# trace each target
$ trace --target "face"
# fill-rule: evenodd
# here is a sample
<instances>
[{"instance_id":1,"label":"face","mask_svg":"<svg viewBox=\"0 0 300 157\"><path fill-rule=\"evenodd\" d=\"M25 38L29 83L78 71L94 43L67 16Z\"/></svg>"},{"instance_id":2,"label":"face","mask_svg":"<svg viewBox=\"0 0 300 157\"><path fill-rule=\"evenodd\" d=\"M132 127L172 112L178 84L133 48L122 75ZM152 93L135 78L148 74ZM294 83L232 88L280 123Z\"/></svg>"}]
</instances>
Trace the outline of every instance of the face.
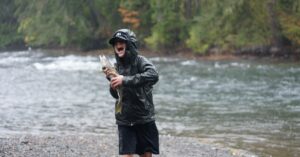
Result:
<instances>
[{"instance_id":1,"label":"face","mask_svg":"<svg viewBox=\"0 0 300 157\"><path fill-rule=\"evenodd\" d=\"M126 43L121 41L117 41L114 46L115 53L119 56L117 57L120 57L121 58L125 56L126 44Z\"/></svg>"}]
</instances>

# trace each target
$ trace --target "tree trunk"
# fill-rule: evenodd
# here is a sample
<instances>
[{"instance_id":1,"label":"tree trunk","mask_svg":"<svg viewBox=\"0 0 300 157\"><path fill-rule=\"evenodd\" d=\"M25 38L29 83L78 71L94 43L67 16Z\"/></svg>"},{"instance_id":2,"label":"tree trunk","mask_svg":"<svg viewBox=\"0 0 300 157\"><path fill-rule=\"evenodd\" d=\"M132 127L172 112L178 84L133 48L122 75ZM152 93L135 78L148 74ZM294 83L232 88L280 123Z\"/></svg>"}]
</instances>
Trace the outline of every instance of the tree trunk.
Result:
<instances>
[{"instance_id":1,"label":"tree trunk","mask_svg":"<svg viewBox=\"0 0 300 157\"><path fill-rule=\"evenodd\" d=\"M92 20L92 22L95 32L100 26L101 16L98 11L97 11L95 7L94 2L93 0L87 0L84 2L86 2L89 8Z\"/></svg>"},{"instance_id":2,"label":"tree trunk","mask_svg":"<svg viewBox=\"0 0 300 157\"><path fill-rule=\"evenodd\" d=\"M280 49L281 48L284 46L284 37L283 37L280 24L278 20L278 15L277 15L275 10L276 4L276 0L269 0L267 3L267 10L269 18L269 23L272 37L271 42L272 46L274 46Z\"/></svg>"}]
</instances>

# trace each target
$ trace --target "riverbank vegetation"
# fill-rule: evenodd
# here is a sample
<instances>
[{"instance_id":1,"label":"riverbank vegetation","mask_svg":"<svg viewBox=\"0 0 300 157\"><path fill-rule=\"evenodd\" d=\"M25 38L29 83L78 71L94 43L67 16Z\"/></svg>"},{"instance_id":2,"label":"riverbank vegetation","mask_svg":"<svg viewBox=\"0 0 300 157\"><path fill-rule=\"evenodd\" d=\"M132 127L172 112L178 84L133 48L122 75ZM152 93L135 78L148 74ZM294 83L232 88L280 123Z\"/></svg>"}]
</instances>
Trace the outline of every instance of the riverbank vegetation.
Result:
<instances>
[{"instance_id":1,"label":"riverbank vegetation","mask_svg":"<svg viewBox=\"0 0 300 157\"><path fill-rule=\"evenodd\" d=\"M33 0L29 1L19 0L2 0L0 7L1 11L0 18L0 49L27 47L62 48L79 48L82 50L90 50L108 47L107 41L115 30L125 27L134 30L138 36L141 47L146 47L155 51L164 51L169 53L173 53L177 50L187 50L196 53L251 53L258 55L262 54L283 55L297 53L300 42L300 0L238 0L234 1L230 0L171 0L167 1L151 0L146 1L132 0L128 1L124 0L62 0Z\"/></svg>"}]
</instances>

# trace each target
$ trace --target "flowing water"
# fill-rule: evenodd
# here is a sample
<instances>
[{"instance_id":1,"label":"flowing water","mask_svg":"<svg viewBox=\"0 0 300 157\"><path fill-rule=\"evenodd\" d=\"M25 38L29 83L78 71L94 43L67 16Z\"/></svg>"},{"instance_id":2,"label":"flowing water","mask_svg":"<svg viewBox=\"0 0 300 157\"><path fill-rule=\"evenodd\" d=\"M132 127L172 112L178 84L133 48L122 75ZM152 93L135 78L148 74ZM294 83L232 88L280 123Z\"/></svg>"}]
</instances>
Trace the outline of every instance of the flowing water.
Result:
<instances>
[{"instance_id":1,"label":"flowing water","mask_svg":"<svg viewBox=\"0 0 300 157\"><path fill-rule=\"evenodd\" d=\"M261 156L292 157L300 156L300 63L273 63L269 61L251 61L247 60L229 61L200 61L170 58L158 58L149 58L156 66L160 75L160 81L154 86L154 98L157 115L157 122L160 133L178 136L198 137L204 142L214 143L226 147L248 150ZM20 133L55 133L59 134L80 133L115 133L116 129L114 117L114 101L108 91L108 82L100 71L100 64L97 56L61 55L50 54L40 51L24 51L20 52L0 52L0 135Z\"/></svg>"}]
</instances>

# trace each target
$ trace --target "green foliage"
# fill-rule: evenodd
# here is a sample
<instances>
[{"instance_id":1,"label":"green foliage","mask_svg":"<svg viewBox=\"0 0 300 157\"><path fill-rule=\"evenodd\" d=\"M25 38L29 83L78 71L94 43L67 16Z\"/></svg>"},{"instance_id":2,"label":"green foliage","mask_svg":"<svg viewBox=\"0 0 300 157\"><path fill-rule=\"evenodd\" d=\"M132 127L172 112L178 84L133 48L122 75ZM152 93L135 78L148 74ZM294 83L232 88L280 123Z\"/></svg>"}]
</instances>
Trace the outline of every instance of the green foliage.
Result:
<instances>
[{"instance_id":1,"label":"green foliage","mask_svg":"<svg viewBox=\"0 0 300 157\"><path fill-rule=\"evenodd\" d=\"M228 50L244 46L266 44L268 36L268 32L267 23L265 22L266 16L266 12L264 11L264 7L261 3L261 1L255 0L250 1L244 0L235 1L227 0L202 0L202 6L204 6L198 16L195 17L195 22L190 30L190 38L186 41L187 45L193 49L198 52L204 52L210 48L215 47L220 48L224 50Z\"/></svg>"},{"instance_id":2,"label":"green foliage","mask_svg":"<svg viewBox=\"0 0 300 157\"><path fill-rule=\"evenodd\" d=\"M279 1L280 5L279 4L280 8L281 6L279 16L282 27L283 28L282 31L285 36L286 37L291 41L293 45L300 45L300 0L283 0Z\"/></svg>"},{"instance_id":3,"label":"green foliage","mask_svg":"<svg viewBox=\"0 0 300 157\"><path fill-rule=\"evenodd\" d=\"M153 26L153 22L151 19L153 12L153 10L151 6L151 1L129 0L131 1L125 0L121 0L120 7L121 8L123 8L131 12L136 12L137 15L135 17L138 21L138 27L134 27L134 23L124 23L126 24L125 27L132 29L136 34L138 38L139 39L143 39L151 35L151 31L149 31ZM139 40L140 44L145 45L144 41L143 40ZM123 19L124 21L126 17L123 16Z\"/></svg>"},{"instance_id":4,"label":"green foliage","mask_svg":"<svg viewBox=\"0 0 300 157\"><path fill-rule=\"evenodd\" d=\"M158 1L160 0L151 0L151 8L153 9L152 20L154 22L154 26L151 30L152 32L150 36L145 39L146 43L148 43L152 48L157 49L161 47L167 48L171 47L175 45L180 46L186 38L187 36L188 22L186 18L184 16L185 11L184 4L185 0Z\"/></svg>"},{"instance_id":5,"label":"green foliage","mask_svg":"<svg viewBox=\"0 0 300 157\"><path fill-rule=\"evenodd\" d=\"M19 27L19 31L24 33L25 37L25 43L32 45L47 45L51 44L64 46L70 43L75 42L75 43L80 42L86 38L88 38L91 32L90 25L84 17L87 14L82 11L86 10L85 6L80 4L84 1L80 0L76 1L67 0L62 3L59 1L35 0L31 1L27 1L19 0L17 4L23 7L18 8L17 14L19 15L20 26Z\"/></svg>"},{"instance_id":6,"label":"green foliage","mask_svg":"<svg viewBox=\"0 0 300 157\"><path fill-rule=\"evenodd\" d=\"M112 27L118 23L114 19L118 19L116 13L110 14L111 9L117 9L118 1L112 2L108 0L97 1L91 0L79 0L75 1L71 0L66 0L62 1L58 0L36 0L30 1L16 0L19 7L17 13L20 22L19 31L25 34L24 40L27 44L36 46L41 45L50 45L67 46L73 44L79 44L91 42L100 38L108 37L112 32L115 27Z\"/></svg>"},{"instance_id":7,"label":"green foliage","mask_svg":"<svg viewBox=\"0 0 300 157\"><path fill-rule=\"evenodd\" d=\"M84 49L93 49L108 46L107 41L117 29L126 27L132 29L137 33L140 43L155 49L172 49L180 47L189 48L198 53L204 53L213 48L218 48L225 51L231 51L243 47L262 45L269 45L274 43L274 37L281 37L287 39L295 46L300 46L300 0L198 0L171 0L167 1L151 0L146 1L134 0L33 0L29 1L23 0L2 0L0 7L1 11L0 18L0 48L23 40L27 45L63 47L71 46L80 47ZM268 8L272 2L273 9Z\"/></svg>"},{"instance_id":8,"label":"green foliage","mask_svg":"<svg viewBox=\"0 0 300 157\"><path fill-rule=\"evenodd\" d=\"M18 23L16 18L14 15L15 9L15 5L13 1L7 0L2 0L1 4L6 4L4 5L0 5L0 44L0 48L4 48L5 47L22 41L22 36L17 31L18 27Z\"/></svg>"}]
</instances>

